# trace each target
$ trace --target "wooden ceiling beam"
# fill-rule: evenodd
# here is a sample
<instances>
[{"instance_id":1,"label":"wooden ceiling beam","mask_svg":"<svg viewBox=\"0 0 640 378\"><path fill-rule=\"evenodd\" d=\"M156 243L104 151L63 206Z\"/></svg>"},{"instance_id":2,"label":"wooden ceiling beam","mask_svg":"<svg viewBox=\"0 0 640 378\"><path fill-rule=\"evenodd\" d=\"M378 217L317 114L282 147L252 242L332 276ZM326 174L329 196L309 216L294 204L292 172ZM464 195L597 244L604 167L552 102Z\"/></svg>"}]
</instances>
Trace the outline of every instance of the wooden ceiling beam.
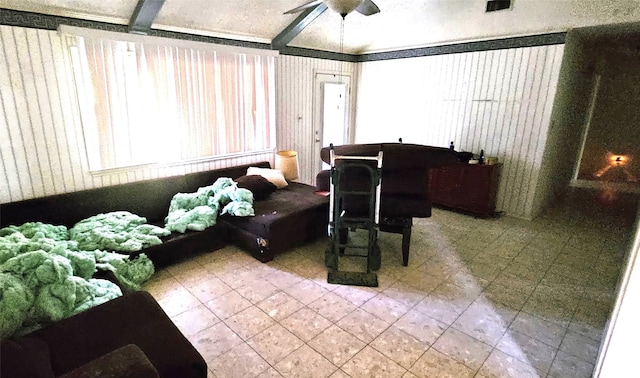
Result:
<instances>
[{"instance_id":1,"label":"wooden ceiling beam","mask_svg":"<svg viewBox=\"0 0 640 378\"><path fill-rule=\"evenodd\" d=\"M152 24L163 5L166 0L139 0L129 23L129 33L146 34L150 31Z\"/></svg>"},{"instance_id":2,"label":"wooden ceiling beam","mask_svg":"<svg viewBox=\"0 0 640 378\"><path fill-rule=\"evenodd\" d=\"M290 42L307 26L319 16L327 10L327 5L323 2L303 12L289 25L272 40L272 48L279 50L285 47Z\"/></svg>"}]
</instances>

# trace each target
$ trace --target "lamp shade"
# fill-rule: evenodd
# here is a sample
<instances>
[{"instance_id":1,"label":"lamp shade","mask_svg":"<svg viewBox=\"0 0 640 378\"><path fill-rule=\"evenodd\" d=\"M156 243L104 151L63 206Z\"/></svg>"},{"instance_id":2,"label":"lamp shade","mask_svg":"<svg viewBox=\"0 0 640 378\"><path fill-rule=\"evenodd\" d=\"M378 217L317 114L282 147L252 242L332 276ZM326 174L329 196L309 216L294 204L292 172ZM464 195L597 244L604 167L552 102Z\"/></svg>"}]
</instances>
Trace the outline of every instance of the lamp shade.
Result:
<instances>
[{"instance_id":1,"label":"lamp shade","mask_svg":"<svg viewBox=\"0 0 640 378\"><path fill-rule=\"evenodd\" d=\"M285 150L283 151L277 151L275 158L275 168L281 171L286 180L292 181L298 179L298 161L297 152L292 150Z\"/></svg>"}]
</instances>

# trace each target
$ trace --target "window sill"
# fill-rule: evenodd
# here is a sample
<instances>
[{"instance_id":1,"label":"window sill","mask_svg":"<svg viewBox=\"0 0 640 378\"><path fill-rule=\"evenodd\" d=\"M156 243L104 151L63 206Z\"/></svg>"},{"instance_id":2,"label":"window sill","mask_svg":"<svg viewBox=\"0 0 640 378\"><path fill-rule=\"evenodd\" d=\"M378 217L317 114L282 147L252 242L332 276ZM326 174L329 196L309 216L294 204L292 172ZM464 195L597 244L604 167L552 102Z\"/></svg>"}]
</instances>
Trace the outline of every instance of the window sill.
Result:
<instances>
[{"instance_id":1,"label":"window sill","mask_svg":"<svg viewBox=\"0 0 640 378\"><path fill-rule=\"evenodd\" d=\"M149 169L157 169L181 166L186 166L195 164L206 163L217 161L240 158L270 153L271 154L275 154L275 148L270 148L268 149L246 152L242 152L192 159L174 162L170 162L158 163L160 162L141 164L128 166L109 168L97 170L90 170L89 172L92 176L97 177L126 173Z\"/></svg>"}]
</instances>

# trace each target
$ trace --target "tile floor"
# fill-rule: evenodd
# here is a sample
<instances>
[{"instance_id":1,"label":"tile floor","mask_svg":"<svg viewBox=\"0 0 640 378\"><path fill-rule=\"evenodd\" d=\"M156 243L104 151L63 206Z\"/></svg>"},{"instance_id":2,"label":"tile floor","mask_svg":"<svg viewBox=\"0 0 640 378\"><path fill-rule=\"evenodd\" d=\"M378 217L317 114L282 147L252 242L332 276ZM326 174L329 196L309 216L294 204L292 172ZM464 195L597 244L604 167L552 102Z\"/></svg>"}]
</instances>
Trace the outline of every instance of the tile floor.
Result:
<instances>
[{"instance_id":1,"label":"tile floor","mask_svg":"<svg viewBox=\"0 0 640 378\"><path fill-rule=\"evenodd\" d=\"M434 208L433 217L414 221L409 267L401 266L400 235L380 233L379 242L383 254L377 289L327 284L323 240L278 255L275 260L264 265L233 246L191 258L159 271L146 287L205 358L212 377L554 377L590 377L594 368L604 328L615 297L617 281L630 240L635 209L628 214L600 201L573 200L531 222L508 217L485 220Z\"/></svg>"}]
</instances>

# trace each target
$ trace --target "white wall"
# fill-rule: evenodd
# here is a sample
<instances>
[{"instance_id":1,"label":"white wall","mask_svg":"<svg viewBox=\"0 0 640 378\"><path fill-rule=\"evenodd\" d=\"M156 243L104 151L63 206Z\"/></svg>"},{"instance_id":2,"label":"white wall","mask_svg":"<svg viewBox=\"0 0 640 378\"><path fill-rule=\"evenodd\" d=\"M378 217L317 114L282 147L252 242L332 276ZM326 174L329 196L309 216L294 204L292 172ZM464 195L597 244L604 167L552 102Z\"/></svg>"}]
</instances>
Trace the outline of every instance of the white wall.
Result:
<instances>
[{"instance_id":1,"label":"white wall","mask_svg":"<svg viewBox=\"0 0 640 378\"><path fill-rule=\"evenodd\" d=\"M636 236L628 258L628 262L621 281L615 306L601 348L594 374L598 378L626 378L637 377L640 372L637 362L637 341L640 336L640 324L638 320L640 316L640 263L637 258L640 251L640 233L636 228Z\"/></svg>"},{"instance_id":2,"label":"white wall","mask_svg":"<svg viewBox=\"0 0 640 378\"><path fill-rule=\"evenodd\" d=\"M483 148L486 156L497 156L503 164L498 195L497 209L515 217L534 218L543 206L534 207L533 199L540 170L563 51L563 45L546 46L464 53L372 62L364 63L360 69L356 115L356 142L397 141L400 136L404 142L446 147L453 140L457 150L478 153Z\"/></svg>"}]
</instances>

